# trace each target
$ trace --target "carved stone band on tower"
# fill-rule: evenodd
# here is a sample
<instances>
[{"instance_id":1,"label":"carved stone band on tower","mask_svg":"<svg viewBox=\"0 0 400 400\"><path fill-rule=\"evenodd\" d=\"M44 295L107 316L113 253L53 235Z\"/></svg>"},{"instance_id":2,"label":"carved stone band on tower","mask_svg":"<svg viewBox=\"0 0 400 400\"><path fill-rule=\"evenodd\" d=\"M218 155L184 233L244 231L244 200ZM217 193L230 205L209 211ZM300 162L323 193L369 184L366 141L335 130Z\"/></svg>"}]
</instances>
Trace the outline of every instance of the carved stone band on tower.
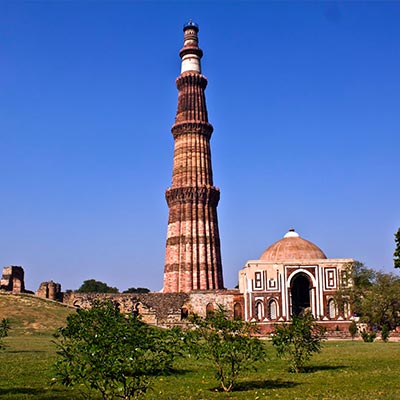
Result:
<instances>
[{"instance_id":1,"label":"carved stone band on tower","mask_svg":"<svg viewBox=\"0 0 400 400\"><path fill-rule=\"evenodd\" d=\"M182 60L181 72L176 81L178 92L178 104L175 122L171 130L174 138L174 161L171 187L166 190L166 198L169 209L169 214L164 275L164 292L189 292L199 290L208 290L223 289L223 279L217 213L217 207L220 195L219 189L213 186L210 146L210 139L214 128L209 124L204 91L207 85L207 79L201 73L201 59L203 52L198 46L198 26L191 21L184 26L184 45L179 54Z\"/></svg>"}]
</instances>

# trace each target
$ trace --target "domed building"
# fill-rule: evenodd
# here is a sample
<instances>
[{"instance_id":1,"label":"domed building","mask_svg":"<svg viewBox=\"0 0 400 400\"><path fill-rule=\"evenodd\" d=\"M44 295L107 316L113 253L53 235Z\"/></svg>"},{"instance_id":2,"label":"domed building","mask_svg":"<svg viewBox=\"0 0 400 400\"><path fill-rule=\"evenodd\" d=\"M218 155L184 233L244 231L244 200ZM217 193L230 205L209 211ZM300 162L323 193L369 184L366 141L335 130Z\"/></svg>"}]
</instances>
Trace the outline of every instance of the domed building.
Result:
<instances>
[{"instance_id":1,"label":"domed building","mask_svg":"<svg viewBox=\"0 0 400 400\"><path fill-rule=\"evenodd\" d=\"M339 287L348 285L347 268L355 261L351 259L329 259L317 245L301 237L292 228L282 238L268 247L258 260L249 260L239 274L239 289L243 297L244 319L250 321L257 321L263 333L272 331L275 323L290 320L292 315L298 315L309 309L315 318L330 330L334 329L347 330L350 322L351 312L349 305L346 301L340 309L336 305L334 296Z\"/></svg>"}]
</instances>

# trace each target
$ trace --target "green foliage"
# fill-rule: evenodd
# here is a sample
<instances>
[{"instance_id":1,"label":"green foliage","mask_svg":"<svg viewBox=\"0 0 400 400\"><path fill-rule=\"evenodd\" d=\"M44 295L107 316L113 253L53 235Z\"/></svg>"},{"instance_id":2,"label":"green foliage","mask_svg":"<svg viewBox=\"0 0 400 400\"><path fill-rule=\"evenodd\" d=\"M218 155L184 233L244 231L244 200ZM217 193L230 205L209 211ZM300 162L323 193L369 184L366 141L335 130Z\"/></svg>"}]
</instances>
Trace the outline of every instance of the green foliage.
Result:
<instances>
[{"instance_id":1,"label":"green foliage","mask_svg":"<svg viewBox=\"0 0 400 400\"><path fill-rule=\"evenodd\" d=\"M383 326L381 332L381 337L384 342L388 342L390 334L390 330L386 324L384 325Z\"/></svg>"},{"instance_id":2,"label":"green foliage","mask_svg":"<svg viewBox=\"0 0 400 400\"><path fill-rule=\"evenodd\" d=\"M394 257L394 267L396 268L400 268L400 228L399 228L395 235L395 243L396 245L395 250L393 255Z\"/></svg>"},{"instance_id":3,"label":"green foliage","mask_svg":"<svg viewBox=\"0 0 400 400\"><path fill-rule=\"evenodd\" d=\"M139 287L137 288L131 287L133 288L129 288L126 290L122 292L125 293L148 293L151 291L147 288L143 288Z\"/></svg>"},{"instance_id":4,"label":"green foliage","mask_svg":"<svg viewBox=\"0 0 400 400\"><path fill-rule=\"evenodd\" d=\"M400 299L399 295L400 291L400 279L396 275L380 272L376 272L371 286L362 290L359 302L359 312L362 321L368 324L371 328L374 327L380 329L385 325L391 328L393 328L400 323L399 313L400 309Z\"/></svg>"},{"instance_id":5,"label":"green foliage","mask_svg":"<svg viewBox=\"0 0 400 400\"><path fill-rule=\"evenodd\" d=\"M90 310L79 310L74 314L68 315L66 327L58 329L56 334L58 353L59 357L55 365L56 375L56 381L68 387L83 385L89 398L91 389L99 391L104 400L120 398L126 400L141 397L147 390L151 382L151 378L172 368L172 363L177 352L178 335L176 331L161 330L147 325L137 318L121 314L111 302L96 302Z\"/></svg>"},{"instance_id":6,"label":"green foliage","mask_svg":"<svg viewBox=\"0 0 400 400\"><path fill-rule=\"evenodd\" d=\"M374 341L376 337L376 333L372 331L373 332L368 332L365 330L364 329L361 333L361 336L364 342L370 343L374 342Z\"/></svg>"},{"instance_id":7,"label":"green foliage","mask_svg":"<svg viewBox=\"0 0 400 400\"><path fill-rule=\"evenodd\" d=\"M108 286L106 283L92 279L88 280L85 280L78 290L76 290L76 292L81 293L117 293L119 292L117 288Z\"/></svg>"},{"instance_id":8,"label":"green foliage","mask_svg":"<svg viewBox=\"0 0 400 400\"><path fill-rule=\"evenodd\" d=\"M241 372L254 367L255 363L265 360L265 353L264 346L258 338L250 336L256 331L255 325L241 320L233 320L229 318L226 311L223 306L219 305L218 310L210 312L205 319L197 315L191 315L188 320L193 324L195 328L191 333L194 345L193 348L197 356L203 356L211 360L214 364L216 368L216 377L220 383L222 389L226 392L231 392Z\"/></svg>"},{"instance_id":9,"label":"green foliage","mask_svg":"<svg viewBox=\"0 0 400 400\"><path fill-rule=\"evenodd\" d=\"M297 375L294 379L292 374L285 371L284 360L272 358L267 362L261 363L257 369L246 372L239 380L233 393L226 393L213 390L215 386L214 369L208 360L189 357L175 359L174 368L177 372L170 375L161 375L152 379L151 388L143 400L253 400L257 398L265 400L311 399L348 400L374 399L385 400L400 399L400 384L399 343L394 342L384 343L379 341L369 344L358 341L325 341L323 352L312 357L309 368L316 373ZM14 329L12 320L12 332L7 339L7 348L0 352L0 400L84 400L78 388L69 388L61 385L49 386L52 376L52 367L56 358L54 343L51 342L52 337L47 335L26 335ZM272 354L272 342L263 340L267 353ZM90 400L101 400L101 396L95 392L91 392Z\"/></svg>"},{"instance_id":10,"label":"green foliage","mask_svg":"<svg viewBox=\"0 0 400 400\"><path fill-rule=\"evenodd\" d=\"M276 349L279 357L285 357L289 362L289 370L296 373L304 371L304 365L309 360L313 353L320 353L322 346L322 341L324 337L325 329L317 324L314 319L311 312L307 312L303 315L297 316L293 316L291 323L287 323L280 325L276 325L273 337L272 342Z\"/></svg>"},{"instance_id":11,"label":"green foliage","mask_svg":"<svg viewBox=\"0 0 400 400\"><path fill-rule=\"evenodd\" d=\"M358 328L356 322L353 320L350 325L349 328L349 332L352 338L353 341L358 332Z\"/></svg>"},{"instance_id":12,"label":"green foliage","mask_svg":"<svg viewBox=\"0 0 400 400\"><path fill-rule=\"evenodd\" d=\"M8 333L10 329L10 322L7 318L3 318L0 323L0 349L4 349L5 347L2 341L3 338L8 336Z\"/></svg>"},{"instance_id":13,"label":"green foliage","mask_svg":"<svg viewBox=\"0 0 400 400\"><path fill-rule=\"evenodd\" d=\"M362 264L357 262L350 266L349 265L348 274L351 278L352 285L340 289L335 296L336 303L341 304L345 301L350 301L354 314L360 317L360 321L368 324L370 329L375 328L380 329L386 324L390 329L394 329L396 325L400 324L400 278L394 274L390 273L379 272L366 267Z\"/></svg>"}]
</instances>

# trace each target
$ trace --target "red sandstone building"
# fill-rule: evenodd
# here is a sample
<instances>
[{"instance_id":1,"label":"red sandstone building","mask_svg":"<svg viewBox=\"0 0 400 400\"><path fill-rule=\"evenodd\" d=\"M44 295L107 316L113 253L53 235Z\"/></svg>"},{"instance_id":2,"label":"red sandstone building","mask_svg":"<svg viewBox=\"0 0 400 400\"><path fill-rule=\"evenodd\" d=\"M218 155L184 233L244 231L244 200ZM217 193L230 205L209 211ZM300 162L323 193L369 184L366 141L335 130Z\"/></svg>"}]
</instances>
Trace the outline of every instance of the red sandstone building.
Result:
<instances>
[{"instance_id":1,"label":"red sandstone building","mask_svg":"<svg viewBox=\"0 0 400 400\"><path fill-rule=\"evenodd\" d=\"M203 52L198 46L198 26L191 21L184 26L184 47L180 50L181 64L181 72L176 81L178 92L178 104L175 122L172 128L174 140L174 161L171 187L166 192L169 213L163 293L223 289L223 281L217 211L220 194L219 189L213 185L210 146L210 140L213 128L208 119L205 95L207 80L201 73L201 66L200 62Z\"/></svg>"}]
</instances>

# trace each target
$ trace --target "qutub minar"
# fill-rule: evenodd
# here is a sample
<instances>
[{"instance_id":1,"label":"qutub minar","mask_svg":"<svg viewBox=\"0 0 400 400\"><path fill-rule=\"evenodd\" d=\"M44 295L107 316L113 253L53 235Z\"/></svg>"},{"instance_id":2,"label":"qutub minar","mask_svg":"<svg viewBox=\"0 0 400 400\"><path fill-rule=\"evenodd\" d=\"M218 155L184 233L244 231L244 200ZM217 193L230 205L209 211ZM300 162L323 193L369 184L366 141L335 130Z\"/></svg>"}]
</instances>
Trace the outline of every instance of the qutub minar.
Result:
<instances>
[{"instance_id":1,"label":"qutub minar","mask_svg":"<svg viewBox=\"0 0 400 400\"><path fill-rule=\"evenodd\" d=\"M203 53L198 46L198 26L191 21L184 26L184 47L180 50L181 64L181 72L176 81L178 92L178 104L175 122L171 129L174 139L174 161L171 187L166 190L166 196L169 212L163 292L189 292L199 290L223 289L223 282L217 208L220 196L219 189L213 185L213 178L211 162L210 141L213 128L208 119L205 95L207 80L201 73L201 60Z\"/></svg>"},{"instance_id":2,"label":"qutub minar","mask_svg":"<svg viewBox=\"0 0 400 400\"><path fill-rule=\"evenodd\" d=\"M275 324L283 323L307 310L311 311L315 319L334 335L347 332L353 317L349 302L345 299L338 305L334 296L340 288L352 285L346 272L354 260L350 258L329 259L320 248L291 229L282 238L266 248L259 258L250 259L238 273L238 289L224 289L222 271L217 212L220 192L213 182L210 147L210 139L214 128L208 121L205 94L207 80L201 73L200 61L203 53L198 44L198 26L191 21L184 26L184 47L180 50L181 72L176 81L179 93L176 117L172 130L174 141L174 157L171 187L165 191L169 212L163 291L144 294L86 294L72 292L64 295L64 301L77 307L91 307L93 300L106 296L112 299L123 312L140 314L145 322L161 326L185 324L185 320L192 311L202 316L222 305L233 318L257 322L261 334L266 335L274 330ZM18 282L19 267L10 267L2 274L1 287L10 290L22 287ZM49 298L52 292L56 300L55 282L43 282L38 295Z\"/></svg>"}]
</instances>

